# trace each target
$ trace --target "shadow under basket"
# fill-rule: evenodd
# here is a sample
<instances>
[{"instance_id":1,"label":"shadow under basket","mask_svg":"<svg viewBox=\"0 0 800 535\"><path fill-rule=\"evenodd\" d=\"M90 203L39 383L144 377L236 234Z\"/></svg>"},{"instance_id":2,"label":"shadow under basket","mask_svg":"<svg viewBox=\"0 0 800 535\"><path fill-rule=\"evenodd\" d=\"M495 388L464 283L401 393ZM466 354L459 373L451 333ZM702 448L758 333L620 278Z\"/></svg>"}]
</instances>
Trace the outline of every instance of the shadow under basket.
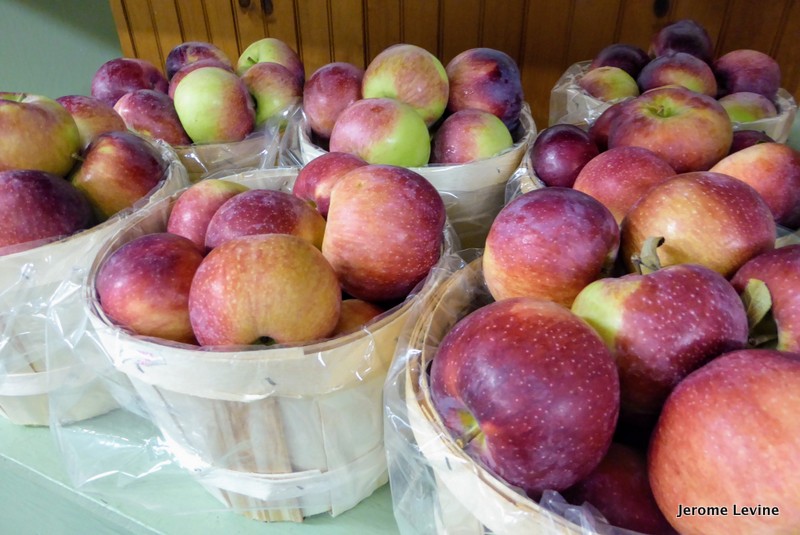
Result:
<instances>
[{"instance_id":1,"label":"shadow under basket","mask_svg":"<svg viewBox=\"0 0 800 535\"><path fill-rule=\"evenodd\" d=\"M126 374L181 465L196 475L206 489L239 514L263 521L301 521L304 517L327 512L335 516L353 507L388 481L383 441L382 400L383 383L412 298L370 321L359 331L307 345L219 351L137 337L113 325L103 313L94 294L94 282L98 266L116 249L139 235L163 230L176 195L134 220L101 251L90 273L85 297L99 340L116 369ZM290 190L298 170L273 169L223 177L252 187Z\"/></svg>"},{"instance_id":2,"label":"shadow under basket","mask_svg":"<svg viewBox=\"0 0 800 535\"><path fill-rule=\"evenodd\" d=\"M479 258L453 274L428 295L415 325L410 330L408 345L409 358L404 369L405 399L409 422L417 447L432 471L436 486L437 511L436 528L439 534L481 535L488 533L511 535L528 535L532 533L552 533L578 535L586 533L580 527L544 508L507 484L472 459L457 445L434 408L431 399L427 370L440 342L457 321L484 304L472 289L484 283Z\"/></svg>"}]
</instances>

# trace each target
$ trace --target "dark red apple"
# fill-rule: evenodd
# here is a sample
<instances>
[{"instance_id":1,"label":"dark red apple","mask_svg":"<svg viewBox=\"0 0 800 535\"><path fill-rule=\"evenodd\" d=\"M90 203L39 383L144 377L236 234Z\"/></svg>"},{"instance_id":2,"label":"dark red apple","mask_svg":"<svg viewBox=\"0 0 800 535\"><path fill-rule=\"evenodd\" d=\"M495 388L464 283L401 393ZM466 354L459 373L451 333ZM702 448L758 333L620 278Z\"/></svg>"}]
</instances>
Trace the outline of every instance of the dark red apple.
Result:
<instances>
[{"instance_id":1,"label":"dark red apple","mask_svg":"<svg viewBox=\"0 0 800 535\"><path fill-rule=\"evenodd\" d=\"M738 130L733 132L733 139L729 153L730 154L759 143L765 143L776 141L763 131L746 129L744 130Z\"/></svg>"},{"instance_id":2,"label":"dark red apple","mask_svg":"<svg viewBox=\"0 0 800 535\"><path fill-rule=\"evenodd\" d=\"M682 52L694 55L705 62L710 64L714 55L714 45L706 29L696 21L689 19L682 19L664 26L652 36L649 49L650 56L656 57L678 52Z\"/></svg>"},{"instance_id":3,"label":"dark red apple","mask_svg":"<svg viewBox=\"0 0 800 535\"><path fill-rule=\"evenodd\" d=\"M713 69L717 78L721 96L739 92L749 92L761 94L773 102L781 83L781 69L777 61L766 53L757 50L745 49L736 49L721 56L713 63Z\"/></svg>"},{"instance_id":4,"label":"dark red apple","mask_svg":"<svg viewBox=\"0 0 800 535\"><path fill-rule=\"evenodd\" d=\"M150 139L163 141L170 145L176 146L189 145L191 141L183 127L175 109L172 99L165 93L158 91L145 89L128 92L121 97L114 106L115 111L122 117L128 129Z\"/></svg>"},{"instance_id":5,"label":"dark red apple","mask_svg":"<svg viewBox=\"0 0 800 535\"><path fill-rule=\"evenodd\" d=\"M120 97L127 93L140 89L153 89L164 93L168 91L169 84L163 73L154 65L148 61L140 59L121 57L106 61L95 73L91 82L91 96L101 99L112 107Z\"/></svg>"},{"instance_id":6,"label":"dark red apple","mask_svg":"<svg viewBox=\"0 0 800 535\"><path fill-rule=\"evenodd\" d=\"M327 217L330 201L331 191L338 180L347 173L355 168L367 165L364 160L352 154L343 152L327 152L308 163L300 169L293 186L293 193L300 198L310 202L314 205L323 217Z\"/></svg>"},{"instance_id":7,"label":"dark red apple","mask_svg":"<svg viewBox=\"0 0 800 535\"><path fill-rule=\"evenodd\" d=\"M714 73L708 63L693 55L681 52L677 52L657 57L644 66L637 79L638 84L643 92L652 89L669 85L678 85L699 93L707 95L713 98L717 97L717 83Z\"/></svg>"},{"instance_id":8,"label":"dark red apple","mask_svg":"<svg viewBox=\"0 0 800 535\"><path fill-rule=\"evenodd\" d=\"M169 215L167 223L167 231L188 238L200 247L205 248L207 228L214 214L227 200L238 194L248 190L248 187L238 183L222 179L209 179L197 182L181 193L175 202Z\"/></svg>"},{"instance_id":9,"label":"dark red apple","mask_svg":"<svg viewBox=\"0 0 800 535\"><path fill-rule=\"evenodd\" d=\"M572 187L579 172L591 159L598 155L599 151L587 132L574 125L568 124L558 124L545 129L537 136L530 149L530 156L533 169L540 180L549 186Z\"/></svg>"},{"instance_id":10,"label":"dark red apple","mask_svg":"<svg viewBox=\"0 0 800 535\"><path fill-rule=\"evenodd\" d=\"M172 79L176 72L187 65L203 60L210 59L225 65L231 70L233 70L233 66L230 59L219 47L211 43L202 41L187 41L173 47L169 52L165 61L165 70L168 81Z\"/></svg>"},{"instance_id":11,"label":"dark red apple","mask_svg":"<svg viewBox=\"0 0 800 535\"><path fill-rule=\"evenodd\" d=\"M312 74L305 84L303 91L303 107L310 129L317 135L324 139L329 139L335 122L341 112L352 103L362 98L361 85L365 70L347 62L334 62L322 66Z\"/></svg>"},{"instance_id":12,"label":"dark red apple","mask_svg":"<svg viewBox=\"0 0 800 535\"><path fill-rule=\"evenodd\" d=\"M651 60L646 51L636 45L621 43L614 43L605 47L598 52L593 59L589 67L591 69L604 66L611 66L619 68L625 71L636 80L642 68Z\"/></svg>"}]
</instances>

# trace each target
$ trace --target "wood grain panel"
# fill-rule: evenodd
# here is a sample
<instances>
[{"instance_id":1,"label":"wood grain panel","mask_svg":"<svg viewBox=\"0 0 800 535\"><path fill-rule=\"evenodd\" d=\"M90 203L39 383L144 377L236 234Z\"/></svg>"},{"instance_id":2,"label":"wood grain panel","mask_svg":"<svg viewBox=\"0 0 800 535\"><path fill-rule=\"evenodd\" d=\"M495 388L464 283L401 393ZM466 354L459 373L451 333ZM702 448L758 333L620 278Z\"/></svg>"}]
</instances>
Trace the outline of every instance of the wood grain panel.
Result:
<instances>
[{"instance_id":1,"label":"wood grain panel","mask_svg":"<svg viewBox=\"0 0 800 535\"><path fill-rule=\"evenodd\" d=\"M136 51L130 29L130 24L127 18L123 1L121 0L110 0L110 5L116 29L120 42L122 55L126 57L137 57Z\"/></svg>"},{"instance_id":2,"label":"wood grain panel","mask_svg":"<svg viewBox=\"0 0 800 535\"><path fill-rule=\"evenodd\" d=\"M799 41L800 35L800 2L796 1L791 3L784 19L785 23L782 34L778 40L773 56L781 64L782 86L792 93L796 101L800 103L800 45Z\"/></svg>"},{"instance_id":3,"label":"wood grain panel","mask_svg":"<svg viewBox=\"0 0 800 535\"><path fill-rule=\"evenodd\" d=\"M782 24L782 19L787 2L774 0L770 1L756 2L752 0L731 0L726 21L718 45L717 50L720 55L738 48L748 48L770 53L779 38L778 34Z\"/></svg>"},{"instance_id":4,"label":"wood grain panel","mask_svg":"<svg viewBox=\"0 0 800 535\"><path fill-rule=\"evenodd\" d=\"M178 45L184 42L177 7L175 0L151 0L153 18L156 30L159 46L161 53L161 62L159 66L163 71L165 67L166 58L171 50Z\"/></svg>"},{"instance_id":5,"label":"wood grain panel","mask_svg":"<svg viewBox=\"0 0 800 535\"><path fill-rule=\"evenodd\" d=\"M127 0L124 4L130 31L132 37L137 58L146 60L157 66L164 65L164 59L161 53L157 36L157 32L153 22L152 6L149 1L144 2L133 0Z\"/></svg>"},{"instance_id":6,"label":"wood grain panel","mask_svg":"<svg viewBox=\"0 0 800 535\"><path fill-rule=\"evenodd\" d=\"M502 2L490 2L491 6L484 2L483 17L483 27L481 39L481 46L497 49L509 54L515 61L519 62L522 50L522 37L524 25L525 0L509 0Z\"/></svg>"},{"instance_id":7,"label":"wood grain panel","mask_svg":"<svg viewBox=\"0 0 800 535\"><path fill-rule=\"evenodd\" d=\"M279 39L287 44L299 53L300 48L299 37L297 26L297 9L302 2L299 3L294 0L272 0L273 12L268 16L264 15L267 34L270 37Z\"/></svg>"},{"instance_id":8,"label":"wood grain panel","mask_svg":"<svg viewBox=\"0 0 800 535\"><path fill-rule=\"evenodd\" d=\"M207 24L206 23L205 8L202 0L175 0L175 4L180 25L182 32L183 41L197 41L206 42L210 41Z\"/></svg>"},{"instance_id":9,"label":"wood grain panel","mask_svg":"<svg viewBox=\"0 0 800 535\"><path fill-rule=\"evenodd\" d=\"M251 44L267 36L265 21L258 0L251 0L247 7L242 7L237 0L231 0L233 4L236 23L236 28L238 39L238 45L241 52ZM212 2L216 0L207 0Z\"/></svg>"},{"instance_id":10,"label":"wood grain panel","mask_svg":"<svg viewBox=\"0 0 800 535\"><path fill-rule=\"evenodd\" d=\"M617 42L635 45L648 52L651 37L657 30L671 21L669 12L661 17L656 16L651 2L643 2L639 0L623 0L620 10L620 15L615 38L613 42Z\"/></svg>"},{"instance_id":11,"label":"wood grain panel","mask_svg":"<svg viewBox=\"0 0 800 535\"><path fill-rule=\"evenodd\" d=\"M332 45L332 61L347 62L363 68L366 61L365 45L364 13L362 0L336 0L335 5L332 0L328 0Z\"/></svg>"},{"instance_id":12,"label":"wood grain panel","mask_svg":"<svg viewBox=\"0 0 800 535\"><path fill-rule=\"evenodd\" d=\"M730 4L730 0L705 0L701 1L693 0L675 0L674 7L671 13L671 22L683 19L690 19L694 20L703 26L708 32L712 42L718 44L727 11Z\"/></svg>"},{"instance_id":13,"label":"wood grain panel","mask_svg":"<svg viewBox=\"0 0 800 535\"><path fill-rule=\"evenodd\" d=\"M604 47L616 41L616 29L621 10L620 0L575 0L566 61L570 64L580 61L590 59Z\"/></svg>"},{"instance_id":14,"label":"wood grain panel","mask_svg":"<svg viewBox=\"0 0 800 535\"><path fill-rule=\"evenodd\" d=\"M232 3L228 0L204 0L204 5L209 36L209 40L214 44L223 50L235 66L242 51L239 46L236 30L236 23Z\"/></svg>"},{"instance_id":15,"label":"wood grain panel","mask_svg":"<svg viewBox=\"0 0 800 535\"><path fill-rule=\"evenodd\" d=\"M402 0L402 33L401 38L403 42L420 46L440 58L441 54L439 39L439 29L441 0Z\"/></svg>"},{"instance_id":16,"label":"wood grain panel","mask_svg":"<svg viewBox=\"0 0 800 535\"><path fill-rule=\"evenodd\" d=\"M530 104L537 127L541 129L547 126L550 91L567 66L566 54L572 15L571 3L563 2L552 2L548 0L529 0L525 17L524 47L521 64L522 78L526 101Z\"/></svg>"},{"instance_id":17,"label":"wood grain panel","mask_svg":"<svg viewBox=\"0 0 800 535\"><path fill-rule=\"evenodd\" d=\"M468 49L481 46L482 26L481 15L483 11L481 0L442 0L442 17L440 25L441 34L440 39L441 44L439 59L446 65L454 56Z\"/></svg>"},{"instance_id":18,"label":"wood grain panel","mask_svg":"<svg viewBox=\"0 0 800 535\"><path fill-rule=\"evenodd\" d=\"M366 21L365 25L366 59L367 64L379 53L390 45L402 42L401 29L402 21L400 0L366 0Z\"/></svg>"},{"instance_id":19,"label":"wood grain panel","mask_svg":"<svg viewBox=\"0 0 800 535\"><path fill-rule=\"evenodd\" d=\"M332 41L329 24L328 0L305 0L298 5L297 14L297 23L299 31L300 54L306 71L306 75L309 76L320 67L332 61Z\"/></svg>"}]
</instances>

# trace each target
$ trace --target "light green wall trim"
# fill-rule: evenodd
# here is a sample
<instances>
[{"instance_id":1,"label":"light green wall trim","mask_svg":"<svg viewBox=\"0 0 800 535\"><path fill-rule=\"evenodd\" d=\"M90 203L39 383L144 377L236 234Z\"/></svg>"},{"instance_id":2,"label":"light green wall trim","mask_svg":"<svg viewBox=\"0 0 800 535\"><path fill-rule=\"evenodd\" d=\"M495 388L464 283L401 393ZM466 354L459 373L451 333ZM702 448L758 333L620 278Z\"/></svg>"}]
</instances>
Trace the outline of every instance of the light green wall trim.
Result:
<instances>
[{"instance_id":1,"label":"light green wall trim","mask_svg":"<svg viewBox=\"0 0 800 535\"><path fill-rule=\"evenodd\" d=\"M92 74L106 61L122 55L121 50L108 0L0 0L0 91L26 92L45 95L54 98L70 94L89 95Z\"/></svg>"}]
</instances>

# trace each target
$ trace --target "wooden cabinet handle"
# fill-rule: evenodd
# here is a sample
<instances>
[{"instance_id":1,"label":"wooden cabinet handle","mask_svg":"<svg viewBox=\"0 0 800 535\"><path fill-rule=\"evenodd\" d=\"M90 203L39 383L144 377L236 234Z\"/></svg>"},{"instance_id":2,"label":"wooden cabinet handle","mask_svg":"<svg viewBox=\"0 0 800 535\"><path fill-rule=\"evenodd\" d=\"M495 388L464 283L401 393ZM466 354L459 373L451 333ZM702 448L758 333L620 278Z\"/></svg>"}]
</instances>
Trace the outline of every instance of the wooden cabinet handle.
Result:
<instances>
[{"instance_id":1,"label":"wooden cabinet handle","mask_svg":"<svg viewBox=\"0 0 800 535\"><path fill-rule=\"evenodd\" d=\"M261 7L264 14L268 16L273 13L273 2L270 0L261 0ZM251 0L238 0L239 5L242 9L246 9L250 8L251 4Z\"/></svg>"}]
</instances>

